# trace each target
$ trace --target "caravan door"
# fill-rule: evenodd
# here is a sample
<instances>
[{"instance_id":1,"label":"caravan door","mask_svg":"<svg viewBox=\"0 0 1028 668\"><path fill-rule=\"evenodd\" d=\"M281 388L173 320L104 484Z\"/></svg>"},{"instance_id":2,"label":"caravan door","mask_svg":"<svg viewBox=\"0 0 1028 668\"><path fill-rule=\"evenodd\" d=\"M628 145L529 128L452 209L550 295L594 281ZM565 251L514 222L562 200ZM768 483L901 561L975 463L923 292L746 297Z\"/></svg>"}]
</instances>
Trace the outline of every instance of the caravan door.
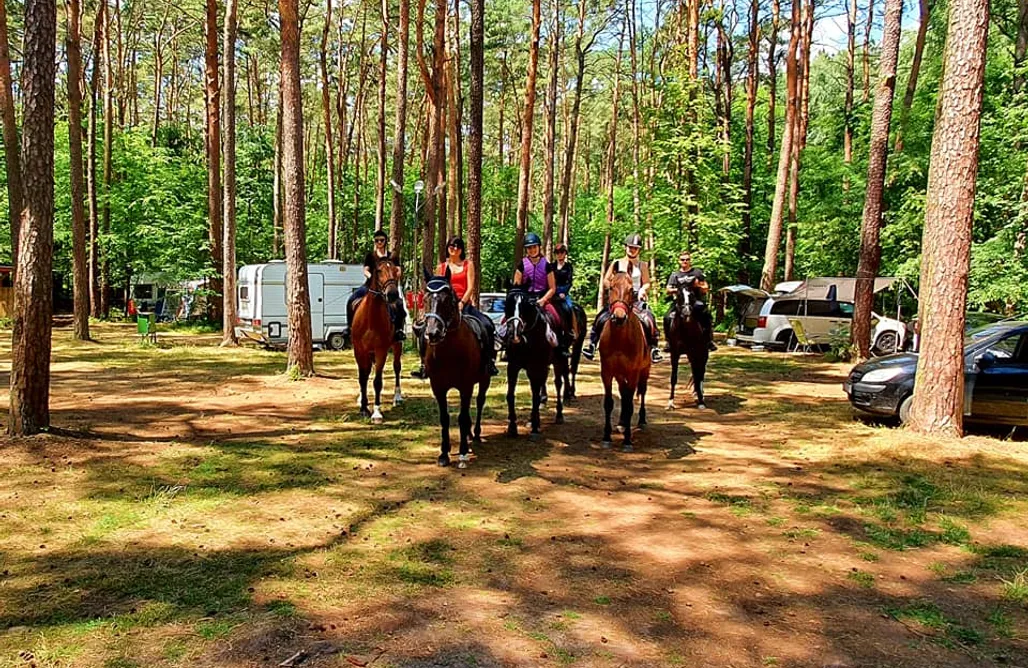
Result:
<instances>
[{"instance_id":1,"label":"caravan door","mask_svg":"<svg viewBox=\"0 0 1028 668\"><path fill-rule=\"evenodd\" d=\"M324 342L324 275L320 273L308 273L308 279L311 307L311 325L313 342Z\"/></svg>"}]
</instances>

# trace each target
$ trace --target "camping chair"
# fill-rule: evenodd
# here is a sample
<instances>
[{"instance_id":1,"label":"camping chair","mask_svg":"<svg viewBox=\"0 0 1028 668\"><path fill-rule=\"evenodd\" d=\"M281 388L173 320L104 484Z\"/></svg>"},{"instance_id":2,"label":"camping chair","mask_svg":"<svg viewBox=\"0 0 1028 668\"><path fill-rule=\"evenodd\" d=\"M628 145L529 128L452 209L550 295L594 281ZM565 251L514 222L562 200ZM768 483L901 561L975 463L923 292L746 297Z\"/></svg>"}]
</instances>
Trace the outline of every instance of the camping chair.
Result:
<instances>
[{"instance_id":1,"label":"camping chair","mask_svg":"<svg viewBox=\"0 0 1028 668\"><path fill-rule=\"evenodd\" d=\"M137 315L137 332L140 336L141 342L148 340L152 343L157 344L157 320L155 312L139 312Z\"/></svg>"},{"instance_id":2,"label":"camping chair","mask_svg":"<svg viewBox=\"0 0 1028 668\"><path fill-rule=\"evenodd\" d=\"M810 353L815 344L809 338L806 334L802 322L798 319L790 318L789 323L793 330L794 336L796 342L791 352L800 352L802 347L802 352L806 353Z\"/></svg>"}]
</instances>

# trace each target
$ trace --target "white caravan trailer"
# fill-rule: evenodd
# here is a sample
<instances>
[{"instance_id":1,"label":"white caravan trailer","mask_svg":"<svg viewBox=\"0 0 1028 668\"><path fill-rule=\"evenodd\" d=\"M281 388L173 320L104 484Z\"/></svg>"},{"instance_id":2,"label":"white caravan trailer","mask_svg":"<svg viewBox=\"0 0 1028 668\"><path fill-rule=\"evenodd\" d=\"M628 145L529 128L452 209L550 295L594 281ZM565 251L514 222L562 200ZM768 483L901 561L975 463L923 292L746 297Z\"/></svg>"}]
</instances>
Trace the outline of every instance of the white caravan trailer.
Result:
<instances>
[{"instance_id":1,"label":"white caravan trailer","mask_svg":"<svg viewBox=\"0 0 1028 668\"><path fill-rule=\"evenodd\" d=\"M286 266L284 261L278 260L267 263L241 266L238 271L236 334L266 345L285 345L288 340L288 322L285 293ZM346 304L351 294L366 281L361 264L346 264L336 261L307 264L310 295L313 344L340 351L346 346L348 325L346 315Z\"/></svg>"}]
</instances>

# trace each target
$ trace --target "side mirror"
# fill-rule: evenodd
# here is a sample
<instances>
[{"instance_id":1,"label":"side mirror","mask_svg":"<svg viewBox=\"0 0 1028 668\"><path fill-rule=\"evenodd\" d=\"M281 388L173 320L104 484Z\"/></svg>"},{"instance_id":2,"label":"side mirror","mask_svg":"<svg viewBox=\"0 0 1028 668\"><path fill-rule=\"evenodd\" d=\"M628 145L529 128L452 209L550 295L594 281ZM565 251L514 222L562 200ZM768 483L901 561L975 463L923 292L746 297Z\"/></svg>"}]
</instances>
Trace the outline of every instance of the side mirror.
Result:
<instances>
[{"instance_id":1,"label":"side mirror","mask_svg":"<svg viewBox=\"0 0 1028 668\"><path fill-rule=\"evenodd\" d=\"M979 368L983 369L988 368L995 365L997 361L997 357L991 352L985 352L978 358L977 363Z\"/></svg>"}]
</instances>

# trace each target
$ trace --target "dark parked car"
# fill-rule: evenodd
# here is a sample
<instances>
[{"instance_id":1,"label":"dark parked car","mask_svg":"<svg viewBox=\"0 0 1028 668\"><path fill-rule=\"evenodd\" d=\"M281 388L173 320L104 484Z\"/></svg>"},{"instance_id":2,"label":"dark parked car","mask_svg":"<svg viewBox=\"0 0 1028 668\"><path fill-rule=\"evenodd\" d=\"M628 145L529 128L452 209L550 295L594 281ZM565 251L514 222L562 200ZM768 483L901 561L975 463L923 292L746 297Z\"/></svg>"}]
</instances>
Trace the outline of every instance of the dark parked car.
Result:
<instances>
[{"instance_id":1,"label":"dark parked car","mask_svg":"<svg viewBox=\"0 0 1028 668\"><path fill-rule=\"evenodd\" d=\"M964 416L970 421L1010 425L1028 425L1028 321L1008 322L989 325L971 332L965 338L964 358L965 378ZM918 355L914 353L903 353L870 360L854 367L844 384L844 389L854 407L873 414L898 417L903 423L909 419Z\"/></svg>"}]
</instances>

